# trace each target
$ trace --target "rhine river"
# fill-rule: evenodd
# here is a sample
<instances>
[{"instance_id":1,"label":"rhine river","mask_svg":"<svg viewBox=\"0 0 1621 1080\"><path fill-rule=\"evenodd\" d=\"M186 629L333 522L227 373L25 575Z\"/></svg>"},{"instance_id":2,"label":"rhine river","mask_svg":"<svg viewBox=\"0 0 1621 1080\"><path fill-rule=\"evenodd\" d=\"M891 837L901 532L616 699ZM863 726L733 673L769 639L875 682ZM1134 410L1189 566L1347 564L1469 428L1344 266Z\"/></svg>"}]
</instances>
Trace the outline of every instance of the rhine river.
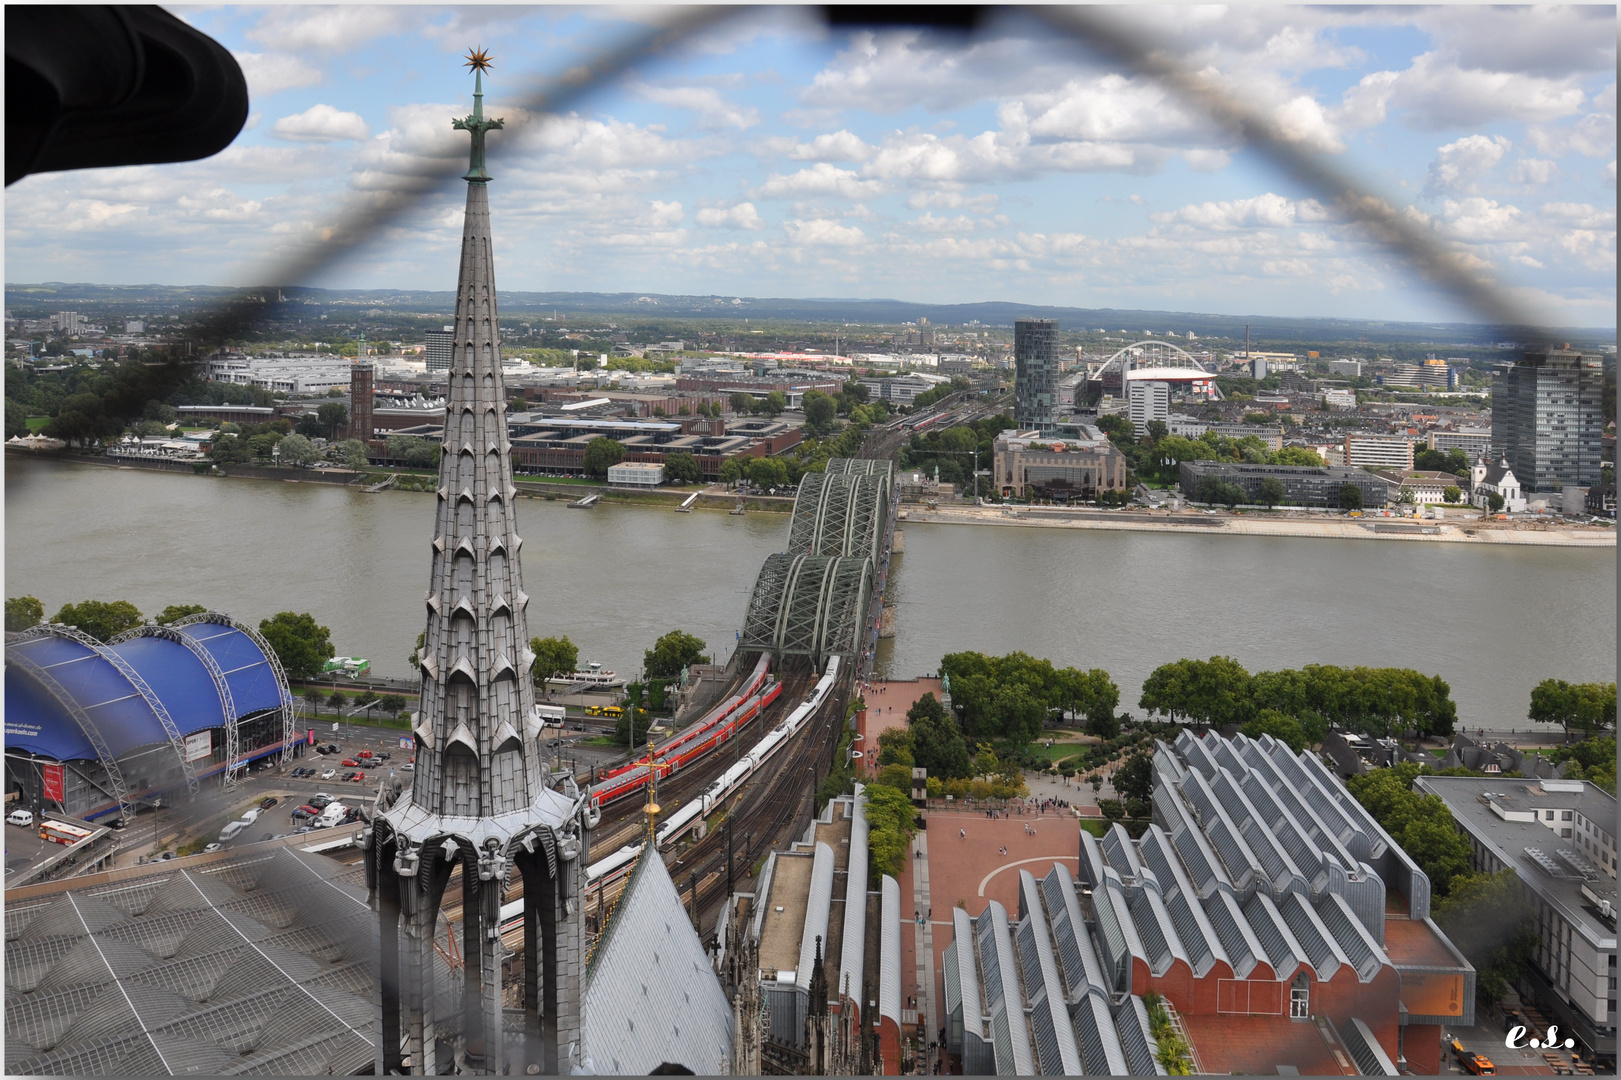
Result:
<instances>
[{"instance_id":1,"label":"rhine river","mask_svg":"<svg viewBox=\"0 0 1621 1080\"><path fill-rule=\"evenodd\" d=\"M934 672L947 651L1024 651L1062 665L1105 668L1122 688L1122 707L1134 710L1141 681L1155 666L1186 656L1231 655L1253 671L1314 663L1411 667L1446 678L1467 726L1523 727L1530 689L1543 678L1612 681L1616 671L1616 550L912 524L892 565L889 602L896 606L895 638L880 645L879 673L905 678ZM424 493L367 494L334 485L214 478L26 460L6 456L5 594L37 596L49 614L80 599L128 599L149 616L170 604L198 603L253 623L280 611L309 612L330 629L338 654L369 657L377 674L406 676L412 644L423 626L435 499ZM558 502L519 499L517 509L532 636L569 635L582 657L632 675L657 636L677 627L696 634L722 659L731 652L758 567L787 541L788 516L607 505L581 512Z\"/></svg>"}]
</instances>

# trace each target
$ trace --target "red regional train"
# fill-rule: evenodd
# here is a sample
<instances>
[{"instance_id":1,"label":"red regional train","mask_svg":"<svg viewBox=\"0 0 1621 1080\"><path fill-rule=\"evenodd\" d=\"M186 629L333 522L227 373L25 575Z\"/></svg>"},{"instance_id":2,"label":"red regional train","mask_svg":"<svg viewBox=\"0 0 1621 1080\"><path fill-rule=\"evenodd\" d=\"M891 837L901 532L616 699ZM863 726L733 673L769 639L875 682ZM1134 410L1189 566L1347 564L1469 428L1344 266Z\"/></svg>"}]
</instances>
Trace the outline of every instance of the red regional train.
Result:
<instances>
[{"instance_id":1,"label":"red regional train","mask_svg":"<svg viewBox=\"0 0 1621 1080\"><path fill-rule=\"evenodd\" d=\"M591 798L594 805L601 806L640 791L648 782L650 761L666 767L661 773L675 772L700 758L715 746L732 738L780 695L782 689L780 681L766 685L770 658L763 654L750 676L737 693L727 699L673 739L632 763L620 767L606 774L592 787Z\"/></svg>"}]
</instances>

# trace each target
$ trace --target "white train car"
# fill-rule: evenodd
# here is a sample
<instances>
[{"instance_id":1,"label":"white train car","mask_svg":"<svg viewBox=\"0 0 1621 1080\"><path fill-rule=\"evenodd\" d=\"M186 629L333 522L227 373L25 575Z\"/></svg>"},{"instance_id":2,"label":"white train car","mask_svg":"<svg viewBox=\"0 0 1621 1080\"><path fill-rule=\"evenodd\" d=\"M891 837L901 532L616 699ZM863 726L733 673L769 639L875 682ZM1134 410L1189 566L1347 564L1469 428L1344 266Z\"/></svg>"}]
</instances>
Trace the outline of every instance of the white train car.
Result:
<instances>
[{"instance_id":1,"label":"white train car","mask_svg":"<svg viewBox=\"0 0 1621 1080\"><path fill-rule=\"evenodd\" d=\"M706 788L701 799L704 815L710 814L745 782L750 774L769 758L789 739L798 732L823 703L836 681L839 667L839 657L830 658L825 674L816 683L810 696L792 710L784 720L770 731L719 778Z\"/></svg>"}]
</instances>

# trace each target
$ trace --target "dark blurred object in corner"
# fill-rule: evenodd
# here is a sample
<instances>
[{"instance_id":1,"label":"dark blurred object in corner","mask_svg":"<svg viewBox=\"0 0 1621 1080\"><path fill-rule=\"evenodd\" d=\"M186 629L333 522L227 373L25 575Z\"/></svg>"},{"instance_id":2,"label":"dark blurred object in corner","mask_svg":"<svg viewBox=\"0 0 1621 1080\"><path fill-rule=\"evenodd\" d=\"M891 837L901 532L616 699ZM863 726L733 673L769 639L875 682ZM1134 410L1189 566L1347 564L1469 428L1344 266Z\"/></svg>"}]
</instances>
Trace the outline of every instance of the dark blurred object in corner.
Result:
<instances>
[{"instance_id":1,"label":"dark blurred object in corner","mask_svg":"<svg viewBox=\"0 0 1621 1080\"><path fill-rule=\"evenodd\" d=\"M212 155L229 145L246 121L249 105L247 86L239 65L223 46L156 6L103 6L7 5L5 13L6 85L6 186L33 172L194 160Z\"/></svg>"}]
</instances>

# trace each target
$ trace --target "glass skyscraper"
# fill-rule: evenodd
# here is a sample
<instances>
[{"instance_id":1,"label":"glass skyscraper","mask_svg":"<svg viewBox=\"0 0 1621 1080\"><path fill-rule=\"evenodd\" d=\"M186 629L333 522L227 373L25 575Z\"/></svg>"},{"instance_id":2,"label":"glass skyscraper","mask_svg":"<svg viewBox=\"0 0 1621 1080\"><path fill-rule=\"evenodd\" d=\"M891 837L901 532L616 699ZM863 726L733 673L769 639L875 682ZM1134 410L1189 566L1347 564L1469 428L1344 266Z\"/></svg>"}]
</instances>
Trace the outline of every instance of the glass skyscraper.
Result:
<instances>
[{"instance_id":1,"label":"glass skyscraper","mask_svg":"<svg viewBox=\"0 0 1621 1080\"><path fill-rule=\"evenodd\" d=\"M1036 430L1049 433L1056 427L1058 370L1057 341L1057 320L1028 318L1015 320L1015 423L1019 431Z\"/></svg>"},{"instance_id":2,"label":"glass skyscraper","mask_svg":"<svg viewBox=\"0 0 1621 1080\"><path fill-rule=\"evenodd\" d=\"M1492 390L1492 444L1500 450L1524 490L1546 492L1569 486L1589 487L1599 482L1602 429L1602 358L1597 354L1565 349L1534 351L1495 378Z\"/></svg>"}]
</instances>

